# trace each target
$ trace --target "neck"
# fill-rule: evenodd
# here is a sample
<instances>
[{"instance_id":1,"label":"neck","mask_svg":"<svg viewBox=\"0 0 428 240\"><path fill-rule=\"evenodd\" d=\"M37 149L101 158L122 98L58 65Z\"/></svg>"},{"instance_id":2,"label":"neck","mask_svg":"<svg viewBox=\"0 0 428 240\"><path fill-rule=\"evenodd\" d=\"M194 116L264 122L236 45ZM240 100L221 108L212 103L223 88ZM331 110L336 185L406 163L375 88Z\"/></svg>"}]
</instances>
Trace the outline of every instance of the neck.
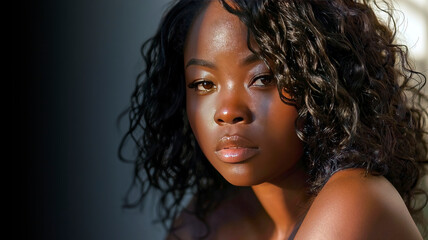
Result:
<instances>
[{"instance_id":1,"label":"neck","mask_svg":"<svg viewBox=\"0 0 428 240\"><path fill-rule=\"evenodd\" d=\"M274 223L275 227L274 239L286 239L293 231L293 230L307 210L307 205L309 201L309 197L307 193L307 185L306 183L307 177L302 166L300 166L284 174L280 178L276 178L271 181L263 183L258 185L252 186L253 191L268 214Z\"/></svg>"}]
</instances>

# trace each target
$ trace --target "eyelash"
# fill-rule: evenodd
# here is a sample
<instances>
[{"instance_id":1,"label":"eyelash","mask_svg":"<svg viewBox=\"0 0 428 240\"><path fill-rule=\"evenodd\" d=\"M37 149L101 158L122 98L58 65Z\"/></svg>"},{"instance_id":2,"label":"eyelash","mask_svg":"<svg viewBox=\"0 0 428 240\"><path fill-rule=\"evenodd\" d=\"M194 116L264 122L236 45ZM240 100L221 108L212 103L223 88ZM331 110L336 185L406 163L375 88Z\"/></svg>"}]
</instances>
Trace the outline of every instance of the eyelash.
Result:
<instances>
[{"instance_id":1,"label":"eyelash","mask_svg":"<svg viewBox=\"0 0 428 240\"><path fill-rule=\"evenodd\" d=\"M208 80L201 80L193 82L188 85L189 88L193 89L201 94L204 94L214 90L217 88L213 82ZM211 84L211 88L209 89L199 89L199 87L201 87L203 88L202 84Z\"/></svg>"},{"instance_id":2,"label":"eyelash","mask_svg":"<svg viewBox=\"0 0 428 240\"><path fill-rule=\"evenodd\" d=\"M257 76L251 81L251 86L264 87L273 86L271 85L277 84L274 81L274 79L272 75L268 74L265 74ZM255 82L259 80L260 80L264 81L261 79L270 79L268 80L272 81L267 84L259 85L255 85Z\"/></svg>"},{"instance_id":3,"label":"eyelash","mask_svg":"<svg viewBox=\"0 0 428 240\"><path fill-rule=\"evenodd\" d=\"M217 87L212 81L202 79L188 84L188 87L202 94L204 94L212 91L218 88ZM271 86L275 84L273 77L269 74L264 74L262 75L256 76L251 82L250 86L265 87ZM269 79L271 82L267 84L259 84L255 85L255 83L259 80L263 81L263 79ZM208 86L211 88L207 89L206 88L205 90L206 85L204 88L203 84L209 84ZM205 89L203 89L199 89L200 87Z\"/></svg>"}]
</instances>

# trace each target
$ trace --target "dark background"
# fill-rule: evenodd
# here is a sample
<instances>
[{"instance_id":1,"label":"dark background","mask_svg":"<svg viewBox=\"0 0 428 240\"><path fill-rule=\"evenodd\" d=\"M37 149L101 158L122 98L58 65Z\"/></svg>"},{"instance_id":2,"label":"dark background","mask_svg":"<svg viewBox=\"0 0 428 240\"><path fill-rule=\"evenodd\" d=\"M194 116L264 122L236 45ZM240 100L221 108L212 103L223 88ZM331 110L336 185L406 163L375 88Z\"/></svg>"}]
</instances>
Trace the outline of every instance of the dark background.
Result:
<instances>
[{"instance_id":1,"label":"dark background","mask_svg":"<svg viewBox=\"0 0 428 240\"><path fill-rule=\"evenodd\" d=\"M25 158L18 165L25 191L19 190L25 205L22 214L26 222L21 221L19 234L29 239L161 239L165 233L160 225L151 225L154 209L149 205L142 214L139 209L127 210L122 208L122 200L131 182L132 166L121 162L117 156L118 143L126 129L126 123L116 125L117 116L126 108L138 72L142 69L139 49L142 42L155 32L167 0L148 1L142 0L67 0L57 1L41 0L22 4L23 26L21 33L21 62L24 68L18 75L24 79L13 84L18 93L19 132L12 135L18 135L18 156Z\"/></svg>"}]
</instances>

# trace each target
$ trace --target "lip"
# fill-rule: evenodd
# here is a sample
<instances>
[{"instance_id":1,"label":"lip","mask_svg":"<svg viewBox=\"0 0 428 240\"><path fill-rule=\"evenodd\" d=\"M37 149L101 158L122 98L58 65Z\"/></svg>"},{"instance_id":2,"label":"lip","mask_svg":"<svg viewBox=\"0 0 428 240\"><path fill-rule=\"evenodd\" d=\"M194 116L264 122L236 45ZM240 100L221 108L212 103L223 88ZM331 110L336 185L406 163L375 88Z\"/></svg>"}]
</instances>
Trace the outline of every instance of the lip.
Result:
<instances>
[{"instance_id":1,"label":"lip","mask_svg":"<svg viewBox=\"0 0 428 240\"><path fill-rule=\"evenodd\" d=\"M243 137L236 135L230 136L225 136L220 139L217 144L215 153L219 158L222 161L226 163L239 163L244 161L254 156L259 153L259 148L253 143L249 140Z\"/></svg>"}]
</instances>

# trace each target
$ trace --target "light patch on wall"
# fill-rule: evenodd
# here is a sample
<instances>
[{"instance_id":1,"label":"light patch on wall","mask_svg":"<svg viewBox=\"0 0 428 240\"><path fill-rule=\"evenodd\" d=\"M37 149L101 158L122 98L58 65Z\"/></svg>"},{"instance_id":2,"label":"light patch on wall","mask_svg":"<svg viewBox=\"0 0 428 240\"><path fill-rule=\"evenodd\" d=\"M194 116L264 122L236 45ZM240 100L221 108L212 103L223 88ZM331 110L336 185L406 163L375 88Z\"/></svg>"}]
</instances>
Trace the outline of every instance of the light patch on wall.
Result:
<instances>
[{"instance_id":1,"label":"light patch on wall","mask_svg":"<svg viewBox=\"0 0 428 240\"><path fill-rule=\"evenodd\" d=\"M397 43L402 43L408 46L411 60L412 59L419 62L426 62L428 58L428 8L426 0L403 0L399 1L393 1L393 6L395 10L393 15L397 25ZM374 7L376 14L386 23L388 23L388 15L375 7ZM381 8L385 8L384 4L380 3Z\"/></svg>"},{"instance_id":2,"label":"light patch on wall","mask_svg":"<svg viewBox=\"0 0 428 240\"><path fill-rule=\"evenodd\" d=\"M405 43L409 48L410 53L411 57L417 60L422 60L427 58L427 44L428 40L427 31L426 13L423 12L420 8L416 8L415 4L408 2L402 1L398 6L398 7L402 13L401 16L404 15L404 19L398 19L398 21L402 23L398 26L399 32L399 39Z\"/></svg>"}]
</instances>

